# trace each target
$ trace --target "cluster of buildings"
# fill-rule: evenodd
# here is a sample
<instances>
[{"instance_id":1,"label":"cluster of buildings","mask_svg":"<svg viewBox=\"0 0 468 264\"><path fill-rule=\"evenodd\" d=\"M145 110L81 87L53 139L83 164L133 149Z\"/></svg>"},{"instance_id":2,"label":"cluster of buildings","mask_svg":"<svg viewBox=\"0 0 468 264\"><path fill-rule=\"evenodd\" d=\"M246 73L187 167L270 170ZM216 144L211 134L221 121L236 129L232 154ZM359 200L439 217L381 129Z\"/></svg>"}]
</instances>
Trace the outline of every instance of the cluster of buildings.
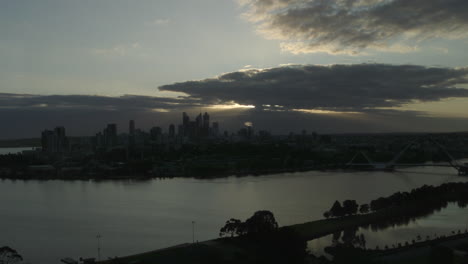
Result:
<instances>
[{"instance_id":1,"label":"cluster of buildings","mask_svg":"<svg viewBox=\"0 0 468 264\"><path fill-rule=\"evenodd\" d=\"M41 139L42 150L46 152L57 153L62 153L67 151L68 149L68 138L66 137L65 128L63 127L57 127L53 130L45 130L42 132Z\"/></svg>"},{"instance_id":2,"label":"cluster of buildings","mask_svg":"<svg viewBox=\"0 0 468 264\"><path fill-rule=\"evenodd\" d=\"M182 144L192 142L198 142L206 140L213 140L219 138L220 135L218 122L210 122L210 116L206 111L202 116L202 112L192 121L185 111L182 115L182 123L176 128L175 124L170 124L165 134L162 128L157 126L153 127L147 132L136 128L134 119L129 121L128 132L119 134L117 124L109 124L101 131L94 136L89 143L93 150L100 149L108 149L119 146L124 146L133 147L149 143L158 144ZM57 127L53 130L43 130L41 139L42 151L50 153L61 153L66 152L71 149L73 142L67 138L64 127Z\"/></svg>"}]
</instances>

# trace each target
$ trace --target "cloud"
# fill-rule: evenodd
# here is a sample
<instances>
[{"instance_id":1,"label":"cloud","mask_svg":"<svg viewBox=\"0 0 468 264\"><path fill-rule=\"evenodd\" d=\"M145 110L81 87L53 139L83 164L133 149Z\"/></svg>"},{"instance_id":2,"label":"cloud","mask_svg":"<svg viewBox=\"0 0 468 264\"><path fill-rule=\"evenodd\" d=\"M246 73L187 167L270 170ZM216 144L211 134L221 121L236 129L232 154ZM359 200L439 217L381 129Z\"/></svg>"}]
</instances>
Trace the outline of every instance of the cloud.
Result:
<instances>
[{"instance_id":1,"label":"cloud","mask_svg":"<svg viewBox=\"0 0 468 264\"><path fill-rule=\"evenodd\" d=\"M344 54L353 55L362 53L367 49L383 51L407 53L418 50L418 43L426 39L437 38L462 39L468 37L468 1L464 0L238 0L245 9L244 17L256 25L257 30L267 38L281 40L281 49L294 53L305 53L324 52L332 54Z\"/></svg>"},{"instance_id":2,"label":"cloud","mask_svg":"<svg viewBox=\"0 0 468 264\"><path fill-rule=\"evenodd\" d=\"M0 120L5 124L0 131L0 138L14 138L39 137L42 130L52 128L56 126L66 126L67 135L78 136L89 136L101 131L109 123L117 123L119 133L128 131L128 120L135 120L138 128L148 131L151 127L158 126L167 131L169 124L181 124L181 111L186 111L193 119L201 110L210 112L211 120L220 122L220 129L234 132L244 126L245 122L251 122L256 130L265 129L277 134L286 134L292 131L297 132L304 129L321 133L382 132L415 132L468 131L468 118L461 118L429 116L423 112L382 109L373 109L357 114L323 114L319 112L310 113L299 111L264 111L262 107L252 108L214 108L206 107L196 100L188 98L165 98L141 96L123 96L119 97L59 95L0 94Z\"/></svg>"},{"instance_id":3,"label":"cloud","mask_svg":"<svg viewBox=\"0 0 468 264\"><path fill-rule=\"evenodd\" d=\"M126 95L118 97L113 97L86 95L42 95L18 94L0 93L0 109L31 109L46 108L58 110L64 109L85 110L125 111L137 111L141 112L146 111L164 111L177 110L199 106L198 101L188 98L178 98L156 97L132 95Z\"/></svg>"},{"instance_id":4,"label":"cloud","mask_svg":"<svg viewBox=\"0 0 468 264\"><path fill-rule=\"evenodd\" d=\"M226 102L233 102L243 105L254 105L259 109L263 108L283 111L297 109L309 109L348 112L361 112L381 108L399 107L404 104L421 101L425 102L457 97L468 97L468 90L459 87L468 83L468 68L435 68L411 65L357 64L355 65L332 65L328 66L314 65L293 65L264 69L244 69L234 72L226 73L214 78L172 84L159 87L161 91L181 92L187 94L188 98L204 104L222 104Z\"/></svg>"},{"instance_id":5,"label":"cloud","mask_svg":"<svg viewBox=\"0 0 468 264\"><path fill-rule=\"evenodd\" d=\"M160 26L169 24L170 22L170 20L165 18L158 18L160 19L156 19L146 24L151 25Z\"/></svg>"},{"instance_id":6,"label":"cloud","mask_svg":"<svg viewBox=\"0 0 468 264\"><path fill-rule=\"evenodd\" d=\"M136 42L135 43L129 44L119 44L109 48L102 48L94 49L93 48L92 53L99 55L110 56L124 56L128 55L129 52L140 49L141 47L140 43Z\"/></svg>"}]
</instances>

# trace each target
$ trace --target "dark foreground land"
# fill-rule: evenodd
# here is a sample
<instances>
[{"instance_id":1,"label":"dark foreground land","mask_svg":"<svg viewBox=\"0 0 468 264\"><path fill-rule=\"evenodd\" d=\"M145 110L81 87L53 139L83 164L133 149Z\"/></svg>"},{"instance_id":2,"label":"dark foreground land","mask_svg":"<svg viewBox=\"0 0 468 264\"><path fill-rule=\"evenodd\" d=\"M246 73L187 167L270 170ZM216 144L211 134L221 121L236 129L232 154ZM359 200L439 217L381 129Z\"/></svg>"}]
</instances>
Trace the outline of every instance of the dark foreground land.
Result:
<instances>
[{"instance_id":1,"label":"dark foreground land","mask_svg":"<svg viewBox=\"0 0 468 264\"><path fill-rule=\"evenodd\" d=\"M230 264L239 263L331 263L335 263L323 258L319 258L309 255L305 256L300 260L293 261L286 259L277 259L277 255L264 246L253 241L245 240L237 238L224 238L206 241L193 244L183 244L168 248L125 257L106 260L98 263L107 264L119 263L123 264L168 263L226 263ZM348 263L397 263L401 264L412 263L416 264L421 263L430 263L431 253L435 247L444 247L468 249L468 234L459 234L434 240L421 242L395 249L358 251L358 259L354 260L350 258ZM463 253L454 256L452 262L440 262L443 263L467 263L463 251L458 251ZM315 222L310 222L311 225L315 225ZM280 256L283 252L277 252Z\"/></svg>"},{"instance_id":2,"label":"dark foreground land","mask_svg":"<svg viewBox=\"0 0 468 264\"><path fill-rule=\"evenodd\" d=\"M468 233L459 231L448 237L444 236L430 239L414 241L394 248L370 249L349 244L340 244L327 248L327 252L335 256L334 262L321 258L317 258L306 253L305 242L324 236L347 230L365 226L370 226L374 228L384 228L389 225L407 222L414 218L429 215L434 211L446 206L448 202L458 202L459 206L464 207L468 204L468 183L448 183L437 187L429 186L424 186L407 193L396 193L388 197L382 197L370 202L370 213L343 216L284 227L270 233L217 239L191 244L186 244L136 255L102 261L106 264L115 263L129 264L160 263L467 263L465 256L468 251Z\"/></svg>"}]
</instances>

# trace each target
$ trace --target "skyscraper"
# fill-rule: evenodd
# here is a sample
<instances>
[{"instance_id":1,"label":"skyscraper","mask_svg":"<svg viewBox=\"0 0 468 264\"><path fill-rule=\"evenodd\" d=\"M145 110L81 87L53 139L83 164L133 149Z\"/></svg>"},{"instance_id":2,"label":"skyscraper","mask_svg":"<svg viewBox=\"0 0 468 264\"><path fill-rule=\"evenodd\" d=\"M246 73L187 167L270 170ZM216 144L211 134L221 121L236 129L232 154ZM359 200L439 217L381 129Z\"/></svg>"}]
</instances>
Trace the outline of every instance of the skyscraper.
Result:
<instances>
[{"instance_id":1,"label":"skyscraper","mask_svg":"<svg viewBox=\"0 0 468 264\"><path fill-rule=\"evenodd\" d=\"M184 136L188 136L189 130L189 126L190 120L189 116L185 113L187 112L183 112L183 120L182 125L183 131L182 131Z\"/></svg>"},{"instance_id":2,"label":"skyscraper","mask_svg":"<svg viewBox=\"0 0 468 264\"><path fill-rule=\"evenodd\" d=\"M128 143L131 149L135 144L135 124L134 120L130 120L129 123L129 134ZM133 151L132 149L131 151Z\"/></svg>"},{"instance_id":3,"label":"skyscraper","mask_svg":"<svg viewBox=\"0 0 468 264\"><path fill-rule=\"evenodd\" d=\"M169 129L169 136L170 138L174 138L175 136L175 126L174 124L170 124Z\"/></svg>"},{"instance_id":4,"label":"skyscraper","mask_svg":"<svg viewBox=\"0 0 468 264\"><path fill-rule=\"evenodd\" d=\"M107 147L111 147L116 146L118 142L117 137L117 125L115 124L108 124L106 128L104 130L104 138L105 144Z\"/></svg>"},{"instance_id":5,"label":"skyscraper","mask_svg":"<svg viewBox=\"0 0 468 264\"><path fill-rule=\"evenodd\" d=\"M130 120L129 123L129 134L130 136L134 136L135 132L135 124L134 120Z\"/></svg>"},{"instance_id":6,"label":"skyscraper","mask_svg":"<svg viewBox=\"0 0 468 264\"><path fill-rule=\"evenodd\" d=\"M41 135L41 138L42 150L46 152L53 153L61 153L66 152L68 144L68 141L66 136L65 129L64 127L56 127L53 131L49 130L44 130Z\"/></svg>"}]
</instances>

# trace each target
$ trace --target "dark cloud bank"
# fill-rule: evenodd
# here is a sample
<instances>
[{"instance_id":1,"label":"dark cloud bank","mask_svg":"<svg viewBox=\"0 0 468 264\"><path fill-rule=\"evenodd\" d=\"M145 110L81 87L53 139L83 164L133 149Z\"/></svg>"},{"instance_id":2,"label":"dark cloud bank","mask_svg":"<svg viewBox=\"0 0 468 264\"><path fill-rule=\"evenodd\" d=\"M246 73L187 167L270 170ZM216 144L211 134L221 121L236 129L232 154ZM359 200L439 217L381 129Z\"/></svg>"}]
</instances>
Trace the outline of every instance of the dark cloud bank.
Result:
<instances>
[{"instance_id":1,"label":"dark cloud bank","mask_svg":"<svg viewBox=\"0 0 468 264\"><path fill-rule=\"evenodd\" d=\"M147 129L153 126L161 126L165 128L171 123L179 124L182 110L194 115L201 110L211 112L214 121L220 121L224 129L233 130L240 127L245 121L252 121L257 129L267 129L277 133L285 133L302 129L313 130L324 133L357 132L437 131L453 131L468 130L468 119L430 117L418 112L390 110L389 108L416 101L437 101L442 99L458 97L468 97L468 90L460 87L468 83L468 68L432 68L408 65L361 64L324 66L310 65L293 65L268 69L251 69L224 74L214 78L161 86L160 90L166 91L183 92L186 96L175 98L169 98L129 95L117 97L71 95L56 95L50 96L11 94L0 94L0 119L5 125L0 134L0 138L12 138L37 136L41 130L58 125L65 125L71 135L90 135L98 131L108 123L115 122L125 131L129 119L135 119L139 127ZM252 109L216 110L208 107L212 105L233 103L256 106ZM311 114L298 111L300 109L338 111L342 114Z\"/></svg>"},{"instance_id":2,"label":"dark cloud bank","mask_svg":"<svg viewBox=\"0 0 468 264\"><path fill-rule=\"evenodd\" d=\"M464 0L239 0L246 8L246 17L256 24L259 31L269 38L283 40L282 47L294 53L309 52L347 53L358 53L366 48L404 52L411 50L419 41L430 38L466 38L468 30L468 1Z\"/></svg>"},{"instance_id":3,"label":"dark cloud bank","mask_svg":"<svg viewBox=\"0 0 468 264\"><path fill-rule=\"evenodd\" d=\"M453 97L468 97L468 90L456 86L468 83L468 68L455 69L451 68L429 68L421 66L403 65L399 66L380 64L362 64L360 65L339 65L327 66L305 65L295 65L261 70L255 69L241 71L224 74L216 78L172 84L159 87L162 91L182 92L188 94L190 100L199 99L206 103L217 104L234 101L240 104L257 106L268 105L278 105L286 109L314 109L348 111L366 111L381 107L395 107L414 101L437 101L441 99Z\"/></svg>"}]
</instances>

